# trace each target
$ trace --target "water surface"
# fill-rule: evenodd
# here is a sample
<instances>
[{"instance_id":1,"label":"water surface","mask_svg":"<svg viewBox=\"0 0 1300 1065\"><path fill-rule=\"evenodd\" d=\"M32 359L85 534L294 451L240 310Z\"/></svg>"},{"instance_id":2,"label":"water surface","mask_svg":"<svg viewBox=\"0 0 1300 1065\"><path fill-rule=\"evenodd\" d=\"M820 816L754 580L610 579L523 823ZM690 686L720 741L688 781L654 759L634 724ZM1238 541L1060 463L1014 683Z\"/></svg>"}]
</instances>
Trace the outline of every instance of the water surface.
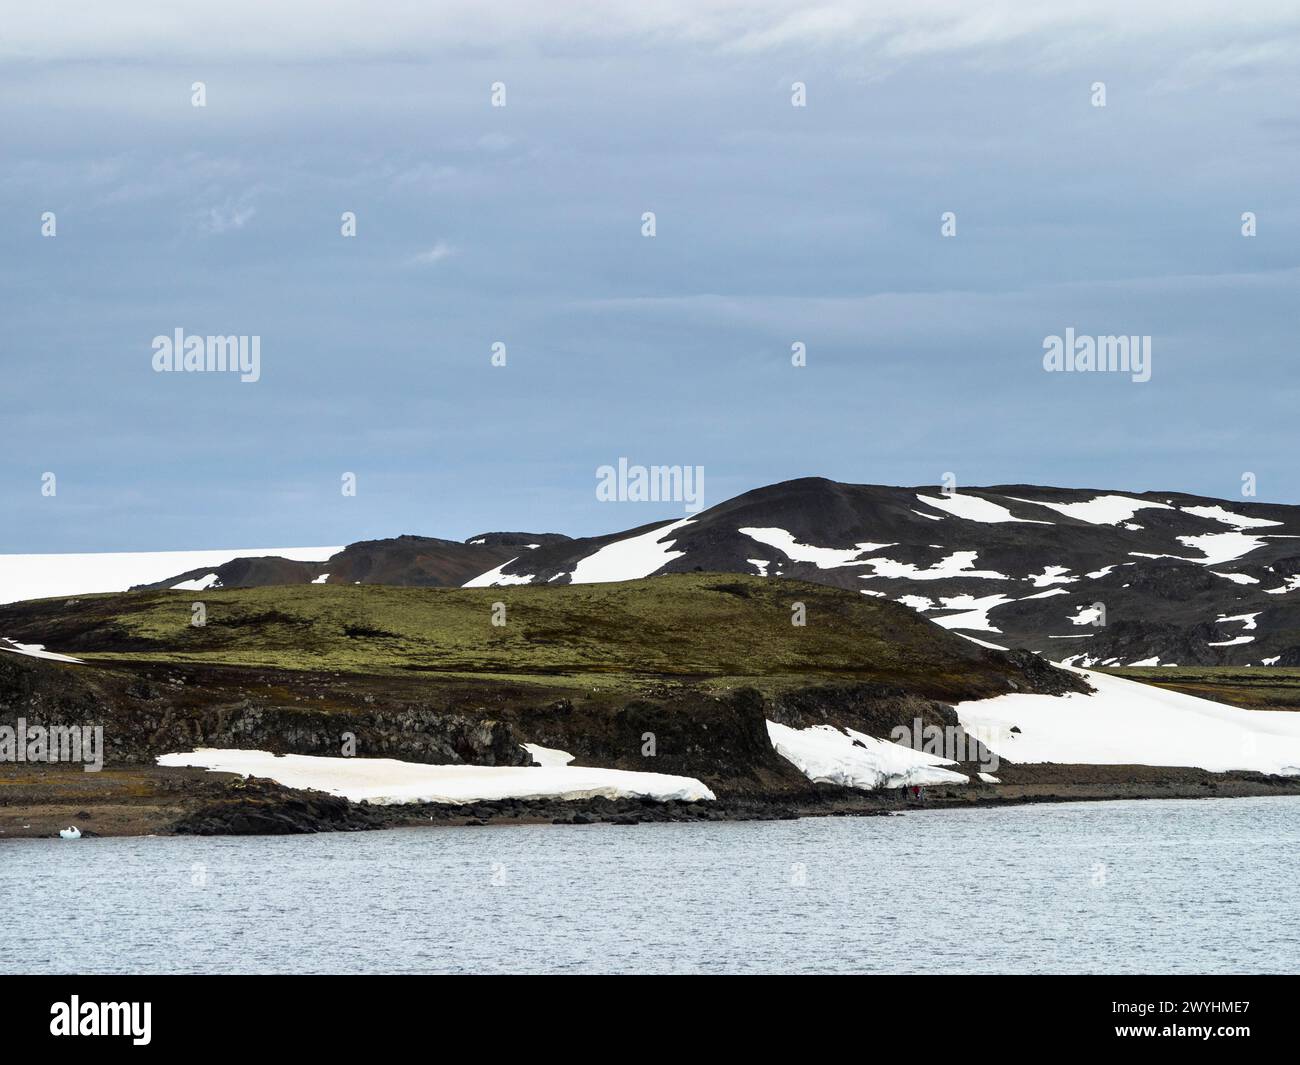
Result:
<instances>
[{"instance_id":1,"label":"water surface","mask_svg":"<svg viewBox=\"0 0 1300 1065\"><path fill-rule=\"evenodd\" d=\"M913 812L889 818L819 818L765 823L437 828L294 837L31 840L0 843L0 972L1293 972L1300 969L1296 844L1300 837L1300 797L1230 800L1132 801Z\"/></svg>"}]
</instances>

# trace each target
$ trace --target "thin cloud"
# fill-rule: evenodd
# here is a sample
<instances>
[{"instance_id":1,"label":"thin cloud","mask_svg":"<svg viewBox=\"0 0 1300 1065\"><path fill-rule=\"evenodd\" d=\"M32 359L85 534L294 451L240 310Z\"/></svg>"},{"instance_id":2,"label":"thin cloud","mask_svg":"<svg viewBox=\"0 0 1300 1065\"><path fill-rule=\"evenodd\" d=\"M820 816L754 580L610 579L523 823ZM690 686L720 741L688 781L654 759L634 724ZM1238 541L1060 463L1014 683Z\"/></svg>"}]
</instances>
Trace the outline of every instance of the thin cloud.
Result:
<instances>
[{"instance_id":1,"label":"thin cloud","mask_svg":"<svg viewBox=\"0 0 1300 1065\"><path fill-rule=\"evenodd\" d=\"M413 257L413 262L420 265L431 265L442 261L456 254L456 249L445 241L439 240L433 247L426 251L419 253Z\"/></svg>"}]
</instances>

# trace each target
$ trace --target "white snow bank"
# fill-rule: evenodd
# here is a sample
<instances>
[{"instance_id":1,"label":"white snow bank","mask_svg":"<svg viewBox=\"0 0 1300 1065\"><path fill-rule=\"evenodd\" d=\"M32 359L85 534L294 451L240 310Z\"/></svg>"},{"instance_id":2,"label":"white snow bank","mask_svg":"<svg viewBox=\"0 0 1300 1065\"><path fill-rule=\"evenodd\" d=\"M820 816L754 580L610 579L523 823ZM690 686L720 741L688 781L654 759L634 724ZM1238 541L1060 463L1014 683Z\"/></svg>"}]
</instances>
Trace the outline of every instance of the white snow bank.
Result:
<instances>
[{"instance_id":1,"label":"white snow bank","mask_svg":"<svg viewBox=\"0 0 1300 1065\"><path fill-rule=\"evenodd\" d=\"M1217 772L1237 769L1284 775L1300 775L1300 714L1245 710L1119 678L1077 669L1097 691L1093 694L1069 693L1062 696L1011 694L956 705L961 724L980 738L990 750L1008 761L1029 763L1126 764L1198 767Z\"/></svg>"},{"instance_id":2,"label":"white snow bank","mask_svg":"<svg viewBox=\"0 0 1300 1065\"><path fill-rule=\"evenodd\" d=\"M1180 508L1184 512L1223 523L1234 527L1239 530L1282 525L1280 521L1250 517L1231 512L1220 506L1184 506Z\"/></svg>"},{"instance_id":3,"label":"white snow bank","mask_svg":"<svg viewBox=\"0 0 1300 1065\"><path fill-rule=\"evenodd\" d=\"M0 650L6 651L32 657L68 663L85 664L83 660L73 657L46 651L43 644L24 644L0 637Z\"/></svg>"},{"instance_id":4,"label":"white snow bank","mask_svg":"<svg viewBox=\"0 0 1300 1065\"><path fill-rule=\"evenodd\" d=\"M1260 583L1258 579L1247 574L1237 573L1223 573L1215 571L1209 571L1215 575L1226 579L1234 583L1245 585L1255 584Z\"/></svg>"},{"instance_id":5,"label":"white snow bank","mask_svg":"<svg viewBox=\"0 0 1300 1065\"><path fill-rule=\"evenodd\" d=\"M1017 501L1041 506L1078 520L1093 524L1116 525L1130 520L1138 510L1146 508L1173 509L1166 504L1113 494L1098 496L1086 501L1063 503L1007 497Z\"/></svg>"},{"instance_id":6,"label":"white snow bank","mask_svg":"<svg viewBox=\"0 0 1300 1065\"><path fill-rule=\"evenodd\" d=\"M530 574L519 575L503 574L504 568L514 562L518 556L510 559L496 567L465 582L463 586L467 588L518 585L530 584L534 576Z\"/></svg>"},{"instance_id":7,"label":"white snow bank","mask_svg":"<svg viewBox=\"0 0 1300 1065\"><path fill-rule=\"evenodd\" d=\"M288 787L317 789L355 801L365 800L377 806L421 802L458 804L505 799L531 799L648 798L660 801L714 800L713 792L694 778L662 774L564 766L532 767L494 767L455 765L429 765L389 759L346 758L293 755L278 757L266 751L199 749L191 753L175 753L158 756L159 766L189 766L268 778Z\"/></svg>"},{"instance_id":8,"label":"white snow bank","mask_svg":"<svg viewBox=\"0 0 1300 1065\"><path fill-rule=\"evenodd\" d=\"M571 575L571 583L604 583L639 579L650 575L685 552L671 550L674 541L669 538L672 533L691 523L695 519L685 518L642 534L606 545L577 563Z\"/></svg>"},{"instance_id":9,"label":"white snow bank","mask_svg":"<svg viewBox=\"0 0 1300 1065\"><path fill-rule=\"evenodd\" d=\"M1240 532L1226 532L1189 536L1180 536L1176 538L1189 547L1202 552L1204 557L1188 560L1207 565L1215 565L1235 560L1254 550L1265 545L1265 540Z\"/></svg>"},{"instance_id":10,"label":"white snow bank","mask_svg":"<svg viewBox=\"0 0 1300 1065\"><path fill-rule=\"evenodd\" d=\"M937 497L924 496L918 493L916 498L925 504L964 519L984 523L1004 523L1009 522L1047 524L1051 522L1017 518L1007 508L980 497L956 493Z\"/></svg>"},{"instance_id":11,"label":"white snow bank","mask_svg":"<svg viewBox=\"0 0 1300 1065\"><path fill-rule=\"evenodd\" d=\"M199 591L220 586L219 575L214 572L199 578L179 582L171 586L171 590L182 590Z\"/></svg>"},{"instance_id":12,"label":"white snow bank","mask_svg":"<svg viewBox=\"0 0 1300 1065\"><path fill-rule=\"evenodd\" d=\"M921 569L914 564L881 557L868 558L864 563L873 566L873 572L862 577L908 578L915 580L937 580L958 577L988 579L1011 579L1005 574L990 570L976 570L972 568L977 557L977 552L972 550L954 552L927 568Z\"/></svg>"},{"instance_id":13,"label":"white snow bank","mask_svg":"<svg viewBox=\"0 0 1300 1065\"><path fill-rule=\"evenodd\" d=\"M1255 630L1257 627L1256 619L1262 611L1230 616L1221 616L1216 619L1216 624L1239 622L1243 622L1243 631Z\"/></svg>"},{"instance_id":14,"label":"white snow bank","mask_svg":"<svg viewBox=\"0 0 1300 1065\"><path fill-rule=\"evenodd\" d=\"M799 730L768 720L767 730L774 749L814 783L828 783L866 790L938 784L967 784L969 777L939 767L953 762L894 743L874 738L850 729L843 732L827 724Z\"/></svg>"},{"instance_id":15,"label":"white snow bank","mask_svg":"<svg viewBox=\"0 0 1300 1065\"><path fill-rule=\"evenodd\" d=\"M984 597L976 597L968 595L942 598L944 609L962 609L962 613L930 618L942 627L952 629L956 628L997 633L1002 632L989 621L988 612L993 608L1016 601L1000 593L995 595Z\"/></svg>"},{"instance_id":16,"label":"white snow bank","mask_svg":"<svg viewBox=\"0 0 1300 1065\"><path fill-rule=\"evenodd\" d=\"M790 532L779 528L745 527L737 531L759 542L782 551L793 561L814 563L820 569L866 564L856 561L860 555L894 545L866 542L858 543L850 548L825 548L798 542Z\"/></svg>"},{"instance_id":17,"label":"white snow bank","mask_svg":"<svg viewBox=\"0 0 1300 1065\"><path fill-rule=\"evenodd\" d=\"M1036 575L1030 575L1026 578L1032 582L1035 587L1045 587L1055 584L1065 584L1078 582L1079 578L1068 576L1070 569L1065 566L1050 565L1044 568L1043 573Z\"/></svg>"},{"instance_id":18,"label":"white snow bank","mask_svg":"<svg viewBox=\"0 0 1300 1065\"><path fill-rule=\"evenodd\" d=\"M277 556L300 561L324 562L342 550L341 546L325 547L291 547L148 552L63 554L20 554L0 555L0 604L30 599L125 591L132 586L159 582L177 574L199 569L216 568L237 558Z\"/></svg>"},{"instance_id":19,"label":"white snow bank","mask_svg":"<svg viewBox=\"0 0 1300 1065\"><path fill-rule=\"evenodd\" d=\"M565 766L574 761L575 756L565 751L558 749L547 748L537 744L521 744L524 749L528 751L538 766L545 767Z\"/></svg>"}]
</instances>

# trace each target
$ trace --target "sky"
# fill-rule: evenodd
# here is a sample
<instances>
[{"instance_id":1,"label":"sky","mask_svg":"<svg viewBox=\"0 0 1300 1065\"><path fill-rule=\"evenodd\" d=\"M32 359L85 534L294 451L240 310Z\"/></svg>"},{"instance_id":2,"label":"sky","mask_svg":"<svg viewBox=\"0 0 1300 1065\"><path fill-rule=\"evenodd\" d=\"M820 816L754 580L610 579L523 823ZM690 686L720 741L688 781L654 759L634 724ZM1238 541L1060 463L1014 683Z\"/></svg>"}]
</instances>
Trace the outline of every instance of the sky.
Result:
<instances>
[{"instance_id":1,"label":"sky","mask_svg":"<svg viewBox=\"0 0 1300 1065\"><path fill-rule=\"evenodd\" d=\"M682 503L601 502L596 468L619 463L703 466L705 505L787 478L818 475L860 484L1031 483L1137 491L1169 489L1240 500L1243 473L1255 474L1259 501L1300 502L1297 363L1300 319L1300 6L1277 3L773 3L304 3L65 3L5 6L0 69L0 552L118 551L331 544L410 533L461 539L490 529L595 534L683 516ZM1044 370L1044 338L1065 333L1151 337L1151 378ZM154 372L154 337L184 333L260 337L261 376ZM356 214L356 236L341 234L343 212Z\"/></svg>"}]
</instances>

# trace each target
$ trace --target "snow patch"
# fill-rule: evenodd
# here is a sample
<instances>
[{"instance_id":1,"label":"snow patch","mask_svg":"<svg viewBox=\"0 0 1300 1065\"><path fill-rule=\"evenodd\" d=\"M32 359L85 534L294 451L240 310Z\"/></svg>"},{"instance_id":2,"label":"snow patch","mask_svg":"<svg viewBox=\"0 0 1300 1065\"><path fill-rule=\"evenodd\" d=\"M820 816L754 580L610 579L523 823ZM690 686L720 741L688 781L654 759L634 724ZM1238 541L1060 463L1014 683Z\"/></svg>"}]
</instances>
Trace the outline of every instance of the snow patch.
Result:
<instances>
[{"instance_id":1,"label":"snow patch","mask_svg":"<svg viewBox=\"0 0 1300 1065\"><path fill-rule=\"evenodd\" d=\"M1000 523L1013 522L1020 523L1053 524L1046 521L1036 521L1015 517L1007 508L980 497L956 493L937 497L931 497L918 494L916 498L923 503L966 520L984 523Z\"/></svg>"},{"instance_id":2,"label":"snow patch","mask_svg":"<svg viewBox=\"0 0 1300 1065\"><path fill-rule=\"evenodd\" d=\"M997 633L1002 631L992 625L988 618L988 612L998 606L1016 601L1004 595L999 594L980 598L968 595L951 597L944 597L942 601L945 609L962 609L966 612L931 619L941 626L947 628L956 628Z\"/></svg>"},{"instance_id":3,"label":"snow patch","mask_svg":"<svg viewBox=\"0 0 1300 1065\"><path fill-rule=\"evenodd\" d=\"M902 745L874 738L850 729L842 731L826 724L798 730L769 720L767 726L769 737L775 750L814 783L829 783L865 790L941 784L967 784L969 777L938 767L956 763Z\"/></svg>"},{"instance_id":4,"label":"snow patch","mask_svg":"<svg viewBox=\"0 0 1300 1065\"><path fill-rule=\"evenodd\" d=\"M73 657L46 651L43 644L24 644L0 637L0 650L6 651L40 659L78 664L85 664L83 660Z\"/></svg>"},{"instance_id":5,"label":"snow patch","mask_svg":"<svg viewBox=\"0 0 1300 1065\"><path fill-rule=\"evenodd\" d=\"M510 559L491 570L472 578L462 586L467 588L500 586L523 585L531 583L534 575L530 574L517 575L505 574L502 570L517 560L518 556Z\"/></svg>"},{"instance_id":6,"label":"snow patch","mask_svg":"<svg viewBox=\"0 0 1300 1065\"><path fill-rule=\"evenodd\" d=\"M1258 579L1249 575L1240 573L1224 573L1211 570L1212 574L1226 579L1234 583L1245 585L1256 584L1260 583Z\"/></svg>"},{"instance_id":7,"label":"snow patch","mask_svg":"<svg viewBox=\"0 0 1300 1065\"><path fill-rule=\"evenodd\" d=\"M156 761L162 766L197 766L214 771L269 778L289 788L322 790L357 802L364 800L377 805L426 802L456 804L507 799L535 799L646 798L662 801L694 801L715 799L714 793L697 779L665 774L564 766L526 767L497 767L462 765L432 765L388 759L350 758L291 755L279 757L266 751L199 748L193 752L160 755Z\"/></svg>"},{"instance_id":8,"label":"snow patch","mask_svg":"<svg viewBox=\"0 0 1300 1065\"><path fill-rule=\"evenodd\" d=\"M1101 619L1102 612L1100 608L1089 606L1080 606L1079 613L1067 619L1074 625L1094 624Z\"/></svg>"},{"instance_id":9,"label":"snow patch","mask_svg":"<svg viewBox=\"0 0 1300 1065\"><path fill-rule=\"evenodd\" d=\"M1300 775L1300 715L1245 710L1113 676L1075 669L1097 690L1093 694L1073 693L1057 696L1015 693L956 705L960 723L1002 759L1024 763L1125 764L1197 767L1212 771L1251 770L1280 775Z\"/></svg>"},{"instance_id":10,"label":"snow patch","mask_svg":"<svg viewBox=\"0 0 1300 1065\"><path fill-rule=\"evenodd\" d=\"M864 542L845 549L820 547L799 543L789 531L778 528L767 528L745 527L737 531L761 543L780 550L793 561L813 563L820 569L866 564L855 560L865 553L880 550L893 544Z\"/></svg>"},{"instance_id":11,"label":"snow patch","mask_svg":"<svg viewBox=\"0 0 1300 1065\"><path fill-rule=\"evenodd\" d=\"M1052 565L1046 566L1042 574L1028 576L1026 579L1031 580L1035 587L1044 587L1055 584L1065 584L1078 582L1079 578L1066 576L1070 571L1069 567Z\"/></svg>"},{"instance_id":12,"label":"snow patch","mask_svg":"<svg viewBox=\"0 0 1300 1065\"><path fill-rule=\"evenodd\" d=\"M915 564L902 562L882 557L868 559L865 563L872 566L874 572L863 577L908 578L918 580L937 580L960 577L1009 580L1008 575L989 570L975 570L971 568L977 557L977 551L956 551L928 568L920 569Z\"/></svg>"},{"instance_id":13,"label":"snow patch","mask_svg":"<svg viewBox=\"0 0 1300 1065\"><path fill-rule=\"evenodd\" d=\"M1265 540L1240 532L1226 532L1188 536L1180 536L1176 538L1191 548L1202 552L1204 557L1197 559L1187 559L1206 565L1214 565L1235 560L1256 549L1265 545Z\"/></svg>"},{"instance_id":14,"label":"snow patch","mask_svg":"<svg viewBox=\"0 0 1300 1065\"><path fill-rule=\"evenodd\" d=\"M565 766L574 761L575 756L563 750L549 748L536 744L521 744L523 748L528 751L539 767L550 767Z\"/></svg>"},{"instance_id":15,"label":"snow patch","mask_svg":"<svg viewBox=\"0 0 1300 1065\"><path fill-rule=\"evenodd\" d=\"M209 573L203 577L177 583L171 586L171 590L183 590L200 591L218 587L222 584L217 573Z\"/></svg>"},{"instance_id":16,"label":"snow patch","mask_svg":"<svg viewBox=\"0 0 1300 1065\"><path fill-rule=\"evenodd\" d=\"M1028 503L1054 510L1062 515L1092 524L1116 525L1130 520L1138 510L1150 508L1163 509L1175 509L1165 504L1112 494L1096 496L1089 500L1070 503L1061 503L1008 497L1020 502Z\"/></svg>"},{"instance_id":17,"label":"snow patch","mask_svg":"<svg viewBox=\"0 0 1300 1065\"><path fill-rule=\"evenodd\" d=\"M1244 631L1256 630L1257 626L1256 619L1261 611L1256 612L1231 616L1222 616L1216 619L1216 624L1236 622L1242 622Z\"/></svg>"},{"instance_id":18,"label":"snow patch","mask_svg":"<svg viewBox=\"0 0 1300 1065\"><path fill-rule=\"evenodd\" d=\"M603 583L634 580L649 576L674 559L682 556L685 552L672 550L671 534L693 522L694 518L685 518L642 534L608 544L578 562L571 575L571 583Z\"/></svg>"},{"instance_id":19,"label":"snow patch","mask_svg":"<svg viewBox=\"0 0 1300 1065\"><path fill-rule=\"evenodd\" d=\"M1250 528L1258 528L1283 525L1280 521L1256 518L1233 513L1218 505L1213 506L1184 506L1180 508L1184 512L1232 526L1238 531Z\"/></svg>"}]
</instances>

